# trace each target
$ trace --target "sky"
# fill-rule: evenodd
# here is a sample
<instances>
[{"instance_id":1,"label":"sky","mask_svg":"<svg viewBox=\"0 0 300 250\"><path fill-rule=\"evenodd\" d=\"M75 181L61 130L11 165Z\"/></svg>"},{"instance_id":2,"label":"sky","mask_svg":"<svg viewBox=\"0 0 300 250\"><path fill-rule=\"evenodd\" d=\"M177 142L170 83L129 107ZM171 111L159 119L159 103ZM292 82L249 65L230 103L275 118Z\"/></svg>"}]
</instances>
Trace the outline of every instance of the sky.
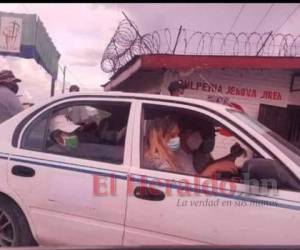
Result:
<instances>
[{"instance_id":1,"label":"sky","mask_svg":"<svg viewBox=\"0 0 300 250\"><path fill-rule=\"evenodd\" d=\"M285 24L288 15L300 4L274 4L272 8L262 23L260 22L271 6L271 3L243 4L199 4L168 4L164 3L124 4L113 3L105 4L62 4L58 3L46 4L33 4L0 4L0 11L30 14L38 14L61 56L59 63L60 67L67 66L66 79L67 87L71 84L78 84L82 90L103 91L101 85L107 82L111 75L103 72L100 65L102 56L120 21L124 19L122 11L135 23L142 34L165 28L178 29L180 25L189 30L228 33L230 30L237 33L242 32L250 33L254 31L261 32L268 32L277 28L284 24L278 32L299 35L300 8L298 8ZM19 93L34 102L38 101L50 96L51 78L45 70L32 59L25 59L14 57L6 57L0 56L0 69L12 69L16 76L22 79ZM59 71L55 94L60 94L62 87L62 70Z\"/></svg>"}]
</instances>

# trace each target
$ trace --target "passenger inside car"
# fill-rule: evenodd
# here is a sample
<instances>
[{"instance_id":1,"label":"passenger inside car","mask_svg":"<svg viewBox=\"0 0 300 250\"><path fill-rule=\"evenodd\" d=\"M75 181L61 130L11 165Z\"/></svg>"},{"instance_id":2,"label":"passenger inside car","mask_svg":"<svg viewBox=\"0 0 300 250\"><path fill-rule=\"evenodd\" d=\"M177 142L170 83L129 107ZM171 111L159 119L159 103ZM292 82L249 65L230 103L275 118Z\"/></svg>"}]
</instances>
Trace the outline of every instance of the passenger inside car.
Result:
<instances>
[{"instance_id":1,"label":"passenger inside car","mask_svg":"<svg viewBox=\"0 0 300 250\"><path fill-rule=\"evenodd\" d=\"M144 166L145 168L152 169L167 171L176 172L179 170L175 163L175 157L174 152L180 148L179 128L177 122L171 117L169 116L164 118L158 118L152 121L149 127L146 138L147 140L144 159L145 159Z\"/></svg>"},{"instance_id":2,"label":"passenger inside car","mask_svg":"<svg viewBox=\"0 0 300 250\"><path fill-rule=\"evenodd\" d=\"M193 176L203 176L242 183L247 185L252 177L260 182L270 178L286 183L282 178L287 179L292 179L289 174L282 175L280 171L284 171L280 163L269 161L237 134L219 121L207 115L182 108L167 107L160 105L152 105L148 104L143 106L143 114L141 122L141 146L142 168L146 168L161 171L175 172L175 173ZM220 133L222 127L230 132L230 136ZM284 188L291 189L295 185L285 184ZM164 120L171 116L173 122L167 122ZM198 157L202 164L197 165ZM206 158L200 159L204 154ZM279 172L275 169L281 169ZM277 173L271 172L276 170Z\"/></svg>"},{"instance_id":3,"label":"passenger inside car","mask_svg":"<svg viewBox=\"0 0 300 250\"><path fill-rule=\"evenodd\" d=\"M180 149L181 146L180 131L179 125L177 119L171 116L167 116L162 118L157 118L152 121L146 137L147 141L144 158L145 159L144 166L146 168L167 171L185 174L198 175L208 177L214 177L218 173L226 172L235 173L238 171L233 161L226 159L221 160L208 165L207 167L200 172L196 171L193 166L193 162L191 153Z\"/></svg>"},{"instance_id":4,"label":"passenger inside car","mask_svg":"<svg viewBox=\"0 0 300 250\"><path fill-rule=\"evenodd\" d=\"M78 138L76 134L75 135L76 130L81 129L80 125L76 125L76 124L69 120L63 115L58 115L51 119L49 130L51 139L56 143L50 148L52 152L57 151L67 151L71 152L77 148L78 146Z\"/></svg>"},{"instance_id":5,"label":"passenger inside car","mask_svg":"<svg viewBox=\"0 0 300 250\"><path fill-rule=\"evenodd\" d=\"M96 117L97 111L94 107L82 105L75 105L70 107L64 108L56 112L57 115L63 115L67 118L66 119L71 121L75 124L80 126L81 128L75 132L80 142L89 143L95 143L99 142L99 138L97 137L97 133L96 133L98 125L98 118Z\"/></svg>"},{"instance_id":6,"label":"passenger inside car","mask_svg":"<svg viewBox=\"0 0 300 250\"><path fill-rule=\"evenodd\" d=\"M224 163L228 161L234 163L237 158L243 154L245 154L245 150L236 142L230 149L230 153L223 157L215 160L208 152L206 153L201 150L203 142L202 136L198 130L192 131L194 130L185 130L181 135L181 148L176 155L177 161L180 164L187 165L186 159L192 160L193 167L197 173L202 173L209 166L215 163ZM222 171L218 173L220 177L227 177L239 175L238 171L232 172Z\"/></svg>"},{"instance_id":7,"label":"passenger inside car","mask_svg":"<svg viewBox=\"0 0 300 250\"><path fill-rule=\"evenodd\" d=\"M47 151L53 153L71 156L99 160L103 160L105 159L110 162L119 163L123 160L124 147L120 146L107 145L103 145L95 143L84 143L80 142L78 138L77 133L82 127L73 123L73 122L69 120L63 115L58 115L51 118L49 129L50 137L52 141L51 145L47 149Z\"/></svg>"},{"instance_id":8,"label":"passenger inside car","mask_svg":"<svg viewBox=\"0 0 300 250\"><path fill-rule=\"evenodd\" d=\"M215 144L215 130L214 126L212 122L205 119L198 119L195 117L184 117L180 116L180 124L181 132L182 146L188 153L192 154L193 162L194 167L197 172L200 172L208 165L213 162L213 158L211 154L214 148Z\"/></svg>"},{"instance_id":9,"label":"passenger inside car","mask_svg":"<svg viewBox=\"0 0 300 250\"><path fill-rule=\"evenodd\" d=\"M97 129L97 136L99 137L100 141L104 143L108 143L116 145L121 144L125 142L125 137L127 125L123 125L123 127L120 127L120 121L125 120L123 119L122 119L120 115L112 115L108 117L107 117L101 121Z\"/></svg>"},{"instance_id":10,"label":"passenger inside car","mask_svg":"<svg viewBox=\"0 0 300 250\"><path fill-rule=\"evenodd\" d=\"M219 139L219 135L217 130L213 121L203 116L183 115L179 115L181 135L182 147L193 156L193 164L196 171L200 173L205 169L208 165L218 161L227 160L235 162L237 158L243 155L246 156L246 150L240 146L240 142L232 140L233 142L223 149L223 151L227 155L218 156L220 155L214 156L212 154L215 150L215 146L219 147L220 142L216 143L216 139Z\"/></svg>"}]
</instances>

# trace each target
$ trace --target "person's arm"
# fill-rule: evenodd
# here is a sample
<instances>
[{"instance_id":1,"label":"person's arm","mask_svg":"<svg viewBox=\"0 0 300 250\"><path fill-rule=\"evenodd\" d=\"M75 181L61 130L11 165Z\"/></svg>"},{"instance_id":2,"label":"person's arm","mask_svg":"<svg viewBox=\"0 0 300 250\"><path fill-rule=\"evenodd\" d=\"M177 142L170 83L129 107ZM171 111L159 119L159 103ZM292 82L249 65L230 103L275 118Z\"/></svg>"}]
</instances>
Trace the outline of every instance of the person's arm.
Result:
<instances>
[{"instance_id":1,"label":"person's arm","mask_svg":"<svg viewBox=\"0 0 300 250\"><path fill-rule=\"evenodd\" d=\"M24 109L20 101L17 96L14 95L14 97L11 97L11 102L9 106L9 110L12 116L13 116L24 110Z\"/></svg>"},{"instance_id":2,"label":"person's arm","mask_svg":"<svg viewBox=\"0 0 300 250\"><path fill-rule=\"evenodd\" d=\"M222 172L227 172L235 174L237 172L237 168L234 163L234 162L226 160L223 161L217 162L216 162L206 167L199 175L203 177L208 177L210 178L215 177L216 174Z\"/></svg>"},{"instance_id":3,"label":"person's arm","mask_svg":"<svg viewBox=\"0 0 300 250\"><path fill-rule=\"evenodd\" d=\"M219 162L222 161L230 161L234 162L236 159L237 158L244 154L246 157L247 153L246 150L241 147L239 143L235 143L231 148L229 154L221 158L214 160L213 163Z\"/></svg>"}]
</instances>

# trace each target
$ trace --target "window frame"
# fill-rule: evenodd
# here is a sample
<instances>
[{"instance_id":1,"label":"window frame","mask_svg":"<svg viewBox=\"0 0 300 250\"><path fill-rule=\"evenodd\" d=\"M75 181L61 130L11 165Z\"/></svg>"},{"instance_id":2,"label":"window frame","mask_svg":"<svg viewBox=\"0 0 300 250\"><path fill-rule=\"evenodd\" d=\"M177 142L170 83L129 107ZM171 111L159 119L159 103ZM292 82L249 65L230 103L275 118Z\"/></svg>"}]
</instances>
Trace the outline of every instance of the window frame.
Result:
<instances>
[{"instance_id":1,"label":"window frame","mask_svg":"<svg viewBox=\"0 0 300 250\"><path fill-rule=\"evenodd\" d=\"M142 100L139 104L140 105L139 110L139 119L136 124L135 133L134 138L139 141L136 141L136 145L141 145L136 153L139 157L138 162L136 159L134 166L137 166L137 168L141 169L142 146L143 146L142 142L141 133L143 127L142 120L144 116L144 110L143 106L146 104L162 106L166 107L175 108L185 109L196 112L209 117L214 120L218 121L225 128L226 128L232 132L232 134L244 144L252 150L257 152L263 157L267 159L274 159L274 157L263 149L262 147L239 128L237 127L235 123L228 118L225 120L221 115L219 116L210 111L200 107L194 107L187 104L179 104L167 102ZM228 124L226 125L224 124L224 120ZM139 134L136 134L137 130L139 130ZM247 140L243 138L245 136ZM238 135L242 134L243 136Z\"/></svg>"},{"instance_id":2,"label":"window frame","mask_svg":"<svg viewBox=\"0 0 300 250\"><path fill-rule=\"evenodd\" d=\"M137 104L134 130L133 139L134 145L141 145L141 146L133 148L132 152L133 166L131 173L133 176L136 174L144 176L154 181L165 181L168 183L184 183L185 180L193 180L198 179L202 182L210 181L214 180L207 177L196 177L188 174L178 173L141 168L142 152L142 142L141 133L143 128L142 125L142 120L144 116L144 112L143 105L146 104L172 107L186 109L200 113L200 114L208 116L212 119L216 120L226 128L230 130L232 134L253 151L257 151L263 158L281 161L273 155L274 154L263 146L257 138L253 137L245 128L241 127L238 123L215 110L207 109L198 105L182 104L162 101L140 100ZM227 180L223 180L224 183L234 183L238 192L244 193L248 193L248 190L252 190L252 186L246 183ZM279 196L288 194L297 195L299 192L295 190L291 190L279 189ZM263 195L271 196L272 189L268 190ZM291 170L284 163L284 167L291 172ZM192 185L197 188L197 182ZM259 190L256 195L262 195ZM242 133L242 136L237 135ZM294 175L297 180L298 178Z\"/></svg>"},{"instance_id":3,"label":"window frame","mask_svg":"<svg viewBox=\"0 0 300 250\"><path fill-rule=\"evenodd\" d=\"M104 96L98 97L90 96L78 97L76 96L72 98L67 98L58 100L54 102L49 105L45 105L44 108L39 109L28 117L27 118L26 122L19 131L17 148L28 151L41 153L49 156L53 156L57 155L53 153L45 151L46 142L49 130L48 131L49 123L49 119L57 110L61 110L68 107L75 106L87 106L90 104L95 104L96 102L119 103L127 103L129 106L129 111L127 123L126 136L124 145L123 162L119 164L97 160L89 158L74 157L74 156L62 154L56 154L64 157L69 157L73 159L80 159L84 160L104 163L119 166L125 165L129 165L131 160L129 156L130 154L131 147L127 146L132 142L132 134L133 118L135 110L134 107L135 105L134 100L124 97L125 98L103 97ZM43 151L32 150L21 147L23 139L26 134L25 132L38 120L40 116L46 114L47 112L47 129L44 133L43 144Z\"/></svg>"},{"instance_id":4,"label":"window frame","mask_svg":"<svg viewBox=\"0 0 300 250\"><path fill-rule=\"evenodd\" d=\"M46 140L47 138L46 133L48 129L49 125L50 118L52 113L51 110L47 110L47 111L43 113L38 116L32 121L30 122L24 131L24 132L21 138L20 143L20 148L23 149L32 151L37 152L45 152ZM47 120L46 123L46 130L43 131L43 136L42 141L43 139L42 145L42 149L40 150L36 150L27 148L21 145L25 142L24 141L28 130L37 125L37 123L42 121L44 119L40 120L39 120L41 116L43 116L44 114Z\"/></svg>"}]
</instances>

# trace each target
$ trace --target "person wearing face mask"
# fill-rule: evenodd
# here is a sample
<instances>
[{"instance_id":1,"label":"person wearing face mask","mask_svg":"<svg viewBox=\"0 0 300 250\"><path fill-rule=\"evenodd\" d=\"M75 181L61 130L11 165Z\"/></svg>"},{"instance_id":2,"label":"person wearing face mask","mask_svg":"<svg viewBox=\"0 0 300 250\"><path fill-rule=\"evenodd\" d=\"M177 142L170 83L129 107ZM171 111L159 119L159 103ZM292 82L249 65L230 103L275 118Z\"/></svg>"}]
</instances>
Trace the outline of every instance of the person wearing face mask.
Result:
<instances>
[{"instance_id":1,"label":"person wearing face mask","mask_svg":"<svg viewBox=\"0 0 300 250\"><path fill-rule=\"evenodd\" d=\"M181 154L181 155L185 160L185 165L188 166L189 173L192 173L191 168L187 162L187 159L192 160L193 164L193 170L197 173L203 174L205 172L210 172L209 169L212 165L227 165L232 167L233 172L227 172L223 173L220 170L220 176L233 176L238 174L238 169L236 168L234 163L237 157L242 156L240 155L245 154L245 150L237 143L232 146L229 154L219 159L213 159L210 153L213 149L214 145L214 141L211 136L205 139L203 137L199 130L194 128L192 129L190 128L181 133L182 148L186 153L185 155ZM180 154L178 153L179 161L183 162L180 158Z\"/></svg>"},{"instance_id":2,"label":"person wearing face mask","mask_svg":"<svg viewBox=\"0 0 300 250\"><path fill-rule=\"evenodd\" d=\"M178 172L178 168L175 163L175 153L180 147L179 128L176 120L172 116L168 116L163 118L157 118L152 121L147 132L147 139L145 148L144 161L144 167L150 169L155 169L165 171Z\"/></svg>"},{"instance_id":3,"label":"person wearing face mask","mask_svg":"<svg viewBox=\"0 0 300 250\"><path fill-rule=\"evenodd\" d=\"M176 154L176 162L180 165L183 170L182 172L185 174L194 175L198 175L198 173L194 167L193 162L193 152L198 149L201 144L203 140L202 137L199 132L190 130L186 130L180 134L181 147L180 148Z\"/></svg>"},{"instance_id":4,"label":"person wearing face mask","mask_svg":"<svg viewBox=\"0 0 300 250\"><path fill-rule=\"evenodd\" d=\"M99 160L105 159L111 162L119 163L123 161L124 147L122 146L109 145L105 145L93 143L82 143L78 138L78 134L82 128L82 126L77 125L73 122L65 117L65 115L61 115L59 114L52 118L50 122L49 130L53 145L49 146L47 149L48 152L58 154L66 155L76 157L92 159Z\"/></svg>"},{"instance_id":5,"label":"person wearing face mask","mask_svg":"<svg viewBox=\"0 0 300 250\"><path fill-rule=\"evenodd\" d=\"M233 162L227 161L216 162L208 166L199 174L193 167L193 160L190 148L185 144L187 140L181 139L179 126L177 120L169 116L168 117L155 119L150 126L147 135L147 141L145 150L143 167L146 168L179 173L199 176L212 177L219 172L235 172L236 168ZM184 136L188 137L189 132Z\"/></svg>"},{"instance_id":6,"label":"person wearing face mask","mask_svg":"<svg viewBox=\"0 0 300 250\"><path fill-rule=\"evenodd\" d=\"M171 96L183 96L184 94L185 87L184 86L182 82L177 80L175 81L173 81L169 84L168 89Z\"/></svg>"},{"instance_id":7,"label":"person wearing face mask","mask_svg":"<svg viewBox=\"0 0 300 250\"><path fill-rule=\"evenodd\" d=\"M214 124L210 121L204 119L200 120L197 118L191 117L187 119L187 117L182 117L180 125L181 131L181 136L183 148L185 151L191 155L194 169L197 173L201 173L204 169L207 166L211 163L213 163L213 159L211 155L215 145L215 131Z\"/></svg>"},{"instance_id":8,"label":"person wearing face mask","mask_svg":"<svg viewBox=\"0 0 300 250\"><path fill-rule=\"evenodd\" d=\"M67 153L65 152L71 153L75 151L78 147L79 143L78 138L75 132L80 128L80 126L67 119L64 115L57 115L51 120L49 128L51 138L54 143L55 144L48 148L49 151L53 152L62 153Z\"/></svg>"}]
</instances>

